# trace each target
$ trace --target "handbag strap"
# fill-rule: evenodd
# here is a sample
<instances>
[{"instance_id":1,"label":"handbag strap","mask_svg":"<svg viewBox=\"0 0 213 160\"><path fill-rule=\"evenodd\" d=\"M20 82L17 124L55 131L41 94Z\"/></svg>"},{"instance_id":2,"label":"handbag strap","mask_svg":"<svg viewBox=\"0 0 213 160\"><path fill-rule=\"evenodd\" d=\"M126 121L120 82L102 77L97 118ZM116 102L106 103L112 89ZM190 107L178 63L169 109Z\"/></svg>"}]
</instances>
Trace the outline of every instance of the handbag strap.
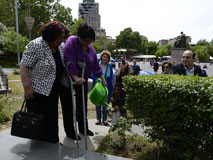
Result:
<instances>
[{"instance_id":1,"label":"handbag strap","mask_svg":"<svg viewBox=\"0 0 213 160\"><path fill-rule=\"evenodd\" d=\"M27 109L26 104L26 100L24 100L21 108L21 112L26 112L26 107Z\"/></svg>"}]
</instances>

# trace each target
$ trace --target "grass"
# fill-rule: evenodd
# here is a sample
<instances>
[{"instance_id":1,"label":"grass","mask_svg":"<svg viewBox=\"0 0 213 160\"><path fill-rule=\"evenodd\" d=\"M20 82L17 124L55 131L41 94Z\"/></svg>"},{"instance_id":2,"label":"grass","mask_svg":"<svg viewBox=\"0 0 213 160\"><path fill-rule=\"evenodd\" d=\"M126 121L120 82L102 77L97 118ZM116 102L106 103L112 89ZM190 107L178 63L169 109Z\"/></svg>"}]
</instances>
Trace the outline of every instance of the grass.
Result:
<instances>
[{"instance_id":1,"label":"grass","mask_svg":"<svg viewBox=\"0 0 213 160\"><path fill-rule=\"evenodd\" d=\"M139 136L137 135L126 135L127 143L126 145L121 147L113 146L113 142L111 137L109 136L111 135L107 135L101 142L99 145L98 149L95 151L100 153L113 155L122 157L135 159L138 160L154 160L159 159L158 151L160 149L156 143L150 141L148 138Z\"/></svg>"},{"instance_id":2,"label":"grass","mask_svg":"<svg viewBox=\"0 0 213 160\"><path fill-rule=\"evenodd\" d=\"M4 129L10 126L12 117L15 112L20 109L21 106L23 102L24 98L23 99L24 91L21 82L12 82L9 80L20 80L20 75L18 74L11 73L7 73L8 78L9 82L8 84L12 91L12 93L8 93L3 95L2 96L3 99L8 98L8 101L3 108L3 112L9 116L10 120L11 121L5 122L0 124L0 130ZM96 114L95 107L91 102L92 101L88 100L88 119L91 119L96 118ZM62 119L62 112L60 102L59 105L59 118Z\"/></svg>"}]
</instances>

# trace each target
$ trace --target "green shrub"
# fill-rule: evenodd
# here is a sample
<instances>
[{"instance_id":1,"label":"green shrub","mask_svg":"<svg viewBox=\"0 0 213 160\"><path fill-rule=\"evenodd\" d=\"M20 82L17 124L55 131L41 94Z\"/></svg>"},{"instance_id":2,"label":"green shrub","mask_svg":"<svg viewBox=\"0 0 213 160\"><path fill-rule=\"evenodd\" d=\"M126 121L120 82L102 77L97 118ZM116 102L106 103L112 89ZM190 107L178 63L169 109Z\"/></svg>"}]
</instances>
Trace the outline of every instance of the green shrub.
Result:
<instances>
[{"instance_id":1,"label":"green shrub","mask_svg":"<svg viewBox=\"0 0 213 160\"><path fill-rule=\"evenodd\" d=\"M119 117L118 122L119 123L114 124L110 127L109 134L112 139L111 146L111 147L115 149L118 148L116 149L121 149L126 148L127 143L126 134L125 132L128 131L130 131L132 124L132 122L123 117Z\"/></svg>"},{"instance_id":2,"label":"green shrub","mask_svg":"<svg viewBox=\"0 0 213 160\"><path fill-rule=\"evenodd\" d=\"M0 22L0 32L6 32L7 31L7 27L3 24Z\"/></svg>"},{"instance_id":3,"label":"green shrub","mask_svg":"<svg viewBox=\"0 0 213 160\"><path fill-rule=\"evenodd\" d=\"M164 75L156 75L154 76L128 76L124 77L124 86L126 93L126 107L137 120L150 128L146 130L148 134L154 141L157 140L163 141L164 146L172 153L174 159L209 159L213 158L213 115L213 78L205 78L194 76Z\"/></svg>"},{"instance_id":4,"label":"green shrub","mask_svg":"<svg viewBox=\"0 0 213 160\"><path fill-rule=\"evenodd\" d=\"M8 115L3 112L3 107L7 104L8 100L7 96L6 98L2 96L0 96L0 125L2 123L10 120Z\"/></svg>"},{"instance_id":5,"label":"green shrub","mask_svg":"<svg viewBox=\"0 0 213 160\"><path fill-rule=\"evenodd\" d=\"M17 36L14 28L12 27L7 30L9 31L3 32L0 34L0 43L3 47L2 49L5 53L6 55L6 53L15 54L17 53ZM25 37L20 34L19 35L19 43L20 53L23 53L25 49L25 47L29 41L28 38Z\"/></svg>"}]
</instances>

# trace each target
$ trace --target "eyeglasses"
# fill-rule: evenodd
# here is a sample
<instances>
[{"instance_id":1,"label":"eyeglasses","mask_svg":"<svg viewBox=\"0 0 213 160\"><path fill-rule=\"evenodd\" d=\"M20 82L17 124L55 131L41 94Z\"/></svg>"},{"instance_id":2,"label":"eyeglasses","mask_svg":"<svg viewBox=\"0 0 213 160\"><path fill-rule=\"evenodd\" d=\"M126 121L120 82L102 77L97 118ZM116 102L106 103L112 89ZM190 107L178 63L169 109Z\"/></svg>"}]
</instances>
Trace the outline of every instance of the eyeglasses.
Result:
<instances>
[{"instance_id":1,"label":"eyeglasses","mask_svg":"<svg viewBox=\"0 0 213 160\"><path fill-rule=\"evenodd\" d=\"M169 68L169 66L164 66L161 68Z\"/></svg>"}]
</instances>

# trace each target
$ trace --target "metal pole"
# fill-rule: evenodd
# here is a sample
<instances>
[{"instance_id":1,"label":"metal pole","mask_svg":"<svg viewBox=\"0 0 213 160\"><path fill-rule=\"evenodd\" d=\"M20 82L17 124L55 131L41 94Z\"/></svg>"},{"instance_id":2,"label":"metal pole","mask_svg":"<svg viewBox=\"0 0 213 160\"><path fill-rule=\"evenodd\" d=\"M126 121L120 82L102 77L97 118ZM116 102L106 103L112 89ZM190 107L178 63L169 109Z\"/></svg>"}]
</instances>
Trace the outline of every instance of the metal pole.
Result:
<instances>
[{"instance_id":1,"label":"metal pole","mask_svg":"<svg viewBox=\"0 0 213 160\"><path fill-rule=\"evenodd\" d=\"M18 11L17 0L14 0L15 4L15 8L16 22L16 26L17 40L17 46L18 60L18 65L20 65L20 56L19 43L19 31L18 18Z\"/></svg>"},{"instance_id":2,"label":"metal pole","mask_svg":"<svg viewBox=\"0 0 213 160\"><path fill-rule=\"evenodd\" d=\"M30 16L30 12L31 12L30 8L30 4L29 7L29 18Z\"/></svg>"},{"instance_id":3,"label":"metal pole","mask_svg":"<svg viewBox=\"0 0 213 160\"><path fill-rule=\"evenodd\" d=\"M106 50L106 40L104 40L104 50Z\"/></svg>"},{"instance_id":4,"label":"metal pole","mask_svg":"<svg viewBox=\"0 0 213 160\"><path fill-rule=\"evenodd\" d=\"M31 42L31 30L29 30L29 39Z\"/></svg>"},{"instance_id":5,"label":"metal pole","mask_svg":"<svg viewBox=\"0 0 213 160\"><path fill-rule=\"evenodd\" d=\"M31 29L29 29L29 39L31 42ZM31 14L30 6L29 4L29 18Z\"/></svg>"}]
</instances>

